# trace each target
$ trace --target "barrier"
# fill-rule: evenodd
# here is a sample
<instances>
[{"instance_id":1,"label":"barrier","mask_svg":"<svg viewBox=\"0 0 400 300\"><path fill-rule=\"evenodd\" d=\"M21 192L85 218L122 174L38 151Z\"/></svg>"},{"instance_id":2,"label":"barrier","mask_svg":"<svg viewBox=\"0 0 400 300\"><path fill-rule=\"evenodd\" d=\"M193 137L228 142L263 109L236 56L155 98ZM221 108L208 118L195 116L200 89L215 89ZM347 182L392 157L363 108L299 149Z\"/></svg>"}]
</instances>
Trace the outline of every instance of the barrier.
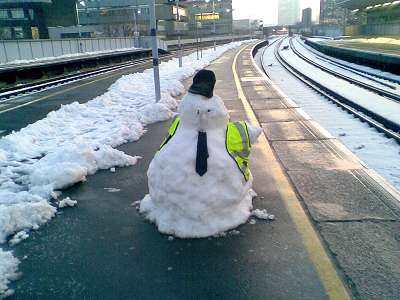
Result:
<instances>
[{"instance_id":1,"label":"barrier","mask_svg":"<svg viewBox=\"0 0 400 300\"><path fill-rule=\"evenodd\" d=\"M77 56L84 53L87 54L96 54L96 52L100 52L133 48L149 48L150 37L143 36L145 37L134 38L130 37L114 38L93 38L45 40L4 40L0 41L0 64L10 63L21 63L30 60L38 60L46 58L56 58L72 56ZM164 50L167 50L166 42L159 40L159 47Z\"/></svg>"},{"instance_id":2,"label":"barrier","mask_svg":"<svg viewBox=\"0 0 400 300\"><path fill-rule=\"evenodd\" d=\"M78 56L84 54L90 55L99 52L128 49L131 48L142 48L147 49L151 48L151 37L147 36L139 36L141 37L103 38L62 39L24 40L4 40L0 41L0 64L13 63L17 64L33 60L42 60L46 58L59 58L73 56ZM168 47L173 47L178 45L178 40L159 40L159 49L168 50ZM251 37L249 36L223 36L215 37L216 42L233 39L237 40ZM181 41L181 45L195 44L197 39L185 39ZM211 42L215 40L212 36L205 38L201 38L202 42Z\"/></svg>"}]
</instances>

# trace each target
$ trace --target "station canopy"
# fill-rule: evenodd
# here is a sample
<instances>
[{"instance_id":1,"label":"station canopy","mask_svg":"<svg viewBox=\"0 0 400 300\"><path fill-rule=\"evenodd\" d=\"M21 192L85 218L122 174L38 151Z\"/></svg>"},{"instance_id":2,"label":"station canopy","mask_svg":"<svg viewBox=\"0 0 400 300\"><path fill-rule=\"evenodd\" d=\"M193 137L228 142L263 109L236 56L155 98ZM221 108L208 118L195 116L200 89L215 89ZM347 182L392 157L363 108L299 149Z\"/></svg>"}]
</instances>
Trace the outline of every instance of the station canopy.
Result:
<instances>
[{"instance_id":1,"label":"station canopy","mask_svg":"<svg viewBox=\"0 0 400 300\"><path fill-rule=\"evenodd\" d=\"M336 4L341 7L346 8L352 10L358 9L362 9L367 7L394 1L395 0L337 0Z\"/></svg>"}]
</instances>

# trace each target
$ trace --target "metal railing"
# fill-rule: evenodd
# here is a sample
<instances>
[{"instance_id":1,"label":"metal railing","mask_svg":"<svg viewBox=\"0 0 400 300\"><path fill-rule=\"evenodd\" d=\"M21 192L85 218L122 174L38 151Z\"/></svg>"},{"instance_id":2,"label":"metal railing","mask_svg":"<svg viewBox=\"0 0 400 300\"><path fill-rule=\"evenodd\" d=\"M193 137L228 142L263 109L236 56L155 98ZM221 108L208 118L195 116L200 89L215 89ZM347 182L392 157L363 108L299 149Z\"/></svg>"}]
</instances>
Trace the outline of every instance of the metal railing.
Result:
<instances>
[{"instance_id":1,"label":"metal railing","mask_svg":"<svg viewBox=\"0 0 400 300\"><path fill-rule=\"evenodd\" d=\"M32 40L4 40L0 41L0 64L13 63L22 63L26 61L65 57L72 56L78 56L84 54L96 54L99 52L128 49L133 48L150 48L150 37L143 36L136 38L131 37L111 38L92 38L70 39L54 39ZM166 50L167 46L164 41L159 40L159 47Z\"/></svg>"},{"instance_id":2,"label":"metal railing","mask_svg":"<svg viewBox=\"0 0 400 300\"><path fill-rule=\"evenodd\" d=\"M80 55L96 55L100 54L99 52L128 50L134 48L151 49L151 37L147 36L141 36L139 37L103 38L60 39L26 40L0 40L0 64L16 64L32 62L34 60L40 61L49 60L56 58L71 57L76 57ZM202 37L200 41L204 42L219 41L232 39L237 40L248 38L251 36L241 35L230 36L226 35L225 36L209 37ZM178 44L178 40L158 40L159 48L166 50L170 47L174 46ZM182 39L181 44L195 44L198 40L193 38L191 39Z\"/></svg>"}]
</instances>

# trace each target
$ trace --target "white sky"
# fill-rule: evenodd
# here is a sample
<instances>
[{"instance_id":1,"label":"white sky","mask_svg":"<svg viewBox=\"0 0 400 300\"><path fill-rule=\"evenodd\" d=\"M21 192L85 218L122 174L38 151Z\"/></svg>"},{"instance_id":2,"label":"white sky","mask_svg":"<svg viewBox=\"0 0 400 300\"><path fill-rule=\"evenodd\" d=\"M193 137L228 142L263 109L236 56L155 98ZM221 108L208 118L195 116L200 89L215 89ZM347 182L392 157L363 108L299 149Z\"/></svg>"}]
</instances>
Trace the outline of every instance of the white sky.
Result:
<instances>
[{"instance_id":1,"label":"white sky","mask_svg":"<svg viewBox=\"0 0 400 300\"><path fill-rule=\"evenodd\" d=\"M278 14L277 10L278 6L278 0L233 0L234 19L245 19L249 18L254 19L263 19L265 25L270 24L276 24L278 19ZM300 0L301 5L301 9L308 7L312 8L313 19L315 20L319 12L319 0Z\"/></svg>"}]
</instances>

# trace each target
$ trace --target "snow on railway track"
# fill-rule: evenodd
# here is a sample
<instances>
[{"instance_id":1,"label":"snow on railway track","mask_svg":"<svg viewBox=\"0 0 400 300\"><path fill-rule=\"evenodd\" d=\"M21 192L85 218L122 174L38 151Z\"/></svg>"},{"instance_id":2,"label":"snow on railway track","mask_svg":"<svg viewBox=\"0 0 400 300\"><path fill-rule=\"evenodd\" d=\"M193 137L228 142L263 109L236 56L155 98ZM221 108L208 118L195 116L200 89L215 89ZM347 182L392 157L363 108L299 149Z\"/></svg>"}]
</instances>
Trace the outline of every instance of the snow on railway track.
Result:
<instances>
[{"instance_id":1,"label":"snow on railway track","mask_svg":"<svg viewBox=\"0 0 400 300\"><path fill-rule=\"evenodd\" d=\"M381 78L353 70L339 65L339 66L329 61L319 61L319 59L309 51L295 38L291 38L289 42L292 51L300 58L305 61L330 74L371 91L388 98L400 102L400 94L398 89L398 85L389 83Z\"/></svg>"},{"instance_id":2,"label":"snow on railway track","mask_svg":"<svg viewBox=\"0 0 400 300\"><path fill-rule=\"evenodd\" d=\"M400 190L400 147L394 138L400 135L387 129L377 122L367 117L355 109L342 103L327 94L322 95L318 89L310 89L310 84L303 81L300 76L293 71L289 71L282 65L274 54L276 47L283 48L283 46L288 45L287 39L284 44L280 45L276 43L270 47L266 47L258 54L267 74L285 93L289 97L294 101L307 113L316 121L340 141L369 166ZM281 51L285 57L291 56L295 59L300 60L290 49ZM353 85L353 96L357 97L357 89L362 89ZM382 132L391 133L393 138L388 138ZM371 124L376 123L377 127L373 128ZM380 126L384 130L377 131ZM340 84L336 87L340 90ZM367 124L366 120L372 122ZM302 62L302 67L306 62ZM386 99L387 101L396 102ZM331 75L328 76L335 78Z\"/></svg>"},{"instance_id":3,"label":"snow on railway track","mask_svg":"<svg viewBox=\"0 0 400 300\"><path fill-rule=\"evenodd\" d=\"M320 68L304 60L296 55L289 46L289 40L286 39L279 42L275 48L275 55L278 61L288 70L294 75L318 92L336 103L357 117L373 126L379 131L390 137L395 139L400 143L400 103L394 99L389 99L363 87L358 86L350 81L349 78L345 79L339 78L334 75L327 73L324 68ZM285 48L288 50L281 50Z\"/></svg>"}]
</instances>

